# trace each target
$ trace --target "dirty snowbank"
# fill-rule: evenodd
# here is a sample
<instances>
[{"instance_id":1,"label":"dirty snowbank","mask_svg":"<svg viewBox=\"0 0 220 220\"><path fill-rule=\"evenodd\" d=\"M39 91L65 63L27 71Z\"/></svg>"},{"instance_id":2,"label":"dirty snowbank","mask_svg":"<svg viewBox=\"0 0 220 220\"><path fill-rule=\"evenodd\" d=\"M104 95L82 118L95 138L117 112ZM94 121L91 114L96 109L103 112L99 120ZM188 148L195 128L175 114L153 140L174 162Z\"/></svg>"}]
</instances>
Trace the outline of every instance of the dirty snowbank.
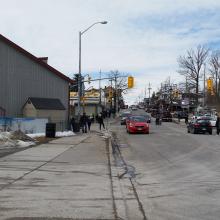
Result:
<instances>
[{"instance_id":1,"label":"dirty snowbank","mask_svg":"<svg viewBox=\"0 0 220 220\"><path fill-rule=\"evenodd\" d=\"M45 133L27 134L25 134L21 131L15 131L13 132L0 132L0 149L11 148L15 147L18 148L26 147L31 146L36 144L36 142L35 138L41 137L45 137ZM56 132L56 137L66 137L75 135L76 134L71 131L67 131L63 132Z\"/></svg>"},{"instance_id":2,"label":"dirty snowbank","mask_svg":"<svg viewBox=\"0 0 220 220\"><path fill-rule=\"evenodd\" d=\"M16 131L14 132L0 132L0 148L10 148L17 147L15 148L24 147L29 147L27 146L35 145L35 141L31 138L24 134L24 133L20 131Z\"/></svg>"}]
</instances>

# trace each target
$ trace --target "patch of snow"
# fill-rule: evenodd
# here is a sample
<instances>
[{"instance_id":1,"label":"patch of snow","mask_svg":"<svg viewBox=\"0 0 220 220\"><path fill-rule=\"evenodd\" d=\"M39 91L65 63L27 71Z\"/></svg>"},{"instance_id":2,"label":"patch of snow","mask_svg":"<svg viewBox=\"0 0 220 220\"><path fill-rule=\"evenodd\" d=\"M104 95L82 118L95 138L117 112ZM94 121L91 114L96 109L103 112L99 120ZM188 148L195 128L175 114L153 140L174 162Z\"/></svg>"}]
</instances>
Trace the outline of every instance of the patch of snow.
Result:
<instances>
[{"instance_id":1,"label":"patch of snow","mask_svg":"<svg viewBox=\"0 0 220 220\"><path fill-rule=\"evenodd\" d=\"M75 135L75 133L71 131L65 131L63 132L56 132L56 137L66 137ZM45 133L37 133L33 134L25 134L28 136L32 138L40 137L44 137L45 135Z\"/></svg>"},{"instance_id":2,"label":"patch of snow","mask_svg":"<svg viewBox=\"0 0 220 220\"><path fill-rule=\"evenodd\" d=\"M34 142L30 142L29 140L29 142L25 142L20 140L17 141L17 146L22 147L26 147L31 146L36 144Z\"/></svg>"},{"instance_id":3,"label":"patch of snow","mask_svg":"<svg viewBox=\"0 0 220 220\"><path fill-rule=\"evenodd\" d=\"M0 132L0 140L4 140L3 141L10 139L11 133L9 132Z\"/></svg>"},{"instance_id":4,"label":"patch of snow","mask_svg":"<svg viewBox=\"0 0 220 220\"><path fill-rule=\"evenodd\" d=\"M56 132L56 137L66 137L75 135L75 133L71 131L65 131L63 132Z\"/></svg>"},{"instance_id":5,"label":"patch of snow","mask_svg":"<svg viewBox=\"0 0 220 220\"><path fill-rule=\"evenodd\" d=\"M45 136L45 133L34 133L32 134L25 134L28 136L32 138L43 137Z\"/></svg>"}]
</instances>

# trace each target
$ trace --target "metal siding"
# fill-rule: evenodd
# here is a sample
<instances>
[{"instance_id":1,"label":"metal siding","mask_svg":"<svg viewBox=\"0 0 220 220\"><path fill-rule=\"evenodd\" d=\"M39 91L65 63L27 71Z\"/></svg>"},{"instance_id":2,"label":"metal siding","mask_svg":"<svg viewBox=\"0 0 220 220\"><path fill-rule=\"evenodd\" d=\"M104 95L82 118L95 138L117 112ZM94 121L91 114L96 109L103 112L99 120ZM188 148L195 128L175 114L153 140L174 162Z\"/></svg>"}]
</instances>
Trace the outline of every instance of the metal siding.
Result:
<instances>
[{"instance_id":1,"label":"metal siding","mask_svg":"<svg viewBox=\"0 0 220 220\"><path fill-rule=\"evenodd\" d=\"M62 79L33 61L16 50L2 42L0 42L0 107L6 108L6 116L22 116L22 108L26 101L28 97L59 98L65 107L66 109L66 120L68 117L68 93L69 91L68 82Z\"/></svg>"}]
</instances>

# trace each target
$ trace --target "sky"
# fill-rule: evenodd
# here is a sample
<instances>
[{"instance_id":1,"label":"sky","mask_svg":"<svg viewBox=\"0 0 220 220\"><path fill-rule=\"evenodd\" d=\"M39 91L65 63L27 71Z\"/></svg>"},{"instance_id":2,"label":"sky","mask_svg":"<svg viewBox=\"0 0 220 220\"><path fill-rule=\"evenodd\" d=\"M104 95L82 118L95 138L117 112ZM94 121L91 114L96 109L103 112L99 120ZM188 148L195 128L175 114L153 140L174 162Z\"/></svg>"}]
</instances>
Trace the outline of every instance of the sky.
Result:
<instances>
[{"instance_id":1,"label":"sky","mask_svg":"<svg viewBox=\"0 0 220 220\"><path fill-rule=\"evenodd\" d=\"M152 91L156 91L160 84L170 76L173 82L178 82L184 79L177 73L178 67L177 59L180 55L184 55L188 49L195 48L200 44L204 45L214 50L220 49L220 28L219 24L220 16L220 0L36 0L0 0L1 5L0 10L0 33L28 51L38 57L45 56L49 56L49 64L66 75L72 78L74 73L78 73L79 47L79 31L83 31L93 23L103 21L109 21L106 25L98 24L93 27L82 35L82 75L90 74L93 79L98 77L101 69L103 78L107 76L109 72L117 70L123 74L131 75L135 77L135 87L126 94L125 98L126 102L130 104L145 96L145 90L151 82ZM97 87L97 82L86 86L92 86ZM102 86L107 85L109 81L103 81Z\"/></svg>"}]
</instances>

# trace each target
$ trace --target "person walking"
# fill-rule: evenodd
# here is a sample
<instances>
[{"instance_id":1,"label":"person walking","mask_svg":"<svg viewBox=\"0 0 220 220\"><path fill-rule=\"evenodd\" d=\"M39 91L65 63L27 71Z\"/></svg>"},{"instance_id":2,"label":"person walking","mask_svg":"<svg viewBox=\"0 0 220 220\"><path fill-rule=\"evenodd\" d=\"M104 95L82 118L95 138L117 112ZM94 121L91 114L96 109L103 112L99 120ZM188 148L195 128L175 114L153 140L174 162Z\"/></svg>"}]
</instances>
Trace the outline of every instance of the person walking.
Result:
<instances>
[{"instance_id":1,"label":"person walking","mask_svg":"<svg viewBox=\"0 0 220 220\"><path fill-rule=\"evenodd\" d=\"M88 131L90 131L90 129L92 121L92 116L89 116L87 121L88 127Z\"/></svg>"},{"instance_id":2,"label":"person walking","mask_svg":"<svg viewBox=\"0 0 220 220\"><path fill-rule=\"evenodd\" d=\"M72 117L70 122L71 126L73 132L75 132L75 119L76 118Z\"/></svg>"},{"instance_id":3,"label":"person walking","mask_svg":"<svg viewBox=\"0 0 220 220\"><path fill-rule=\"evenodd\" d=\"M178 116L178 122L180 123L181 116L179 111Z\"/></svg>"},{"instance_id":4,"label":"person walking","mask_svg":"<svg viewBox=\"0 0 220 220\"><path fill-rule=\"evenodd\" d=\"M98 119L98 120L100 131L102 126L104 130L105 128L103 116L102 114L99 114Z\"/></svg>"},{"instance_id":5,"label":"person walking","mask_svg":"<svg viewBox=\"0 0 220 220\"><path fill-rule=\"evenodd\" d=\"M188 124L188 113L186 111L185 116L185 124Z\"/></svg>"},{"instance_id":6,"label":"person walking","mask_svg":"<svg viewBox=\"0 0 220 220\"><path fill-rule=\"evenodd\" d=\"M220 129L220 117L218 116L217 115L216 126L216 131L217 135L219 135Z\"/></svg>"},{"instance_id":7,"label":"person walking","mask_svg":"<svg viewBox=\"0 0 220 220\"><path fill-rule=\"evenodd\" d=\"M80 119L80 123L82 128L82 132L85 133L87 133L87 126L88 118L86 114L87 113L83 113L83 114Z\"/></svg>"}]
</instances>

